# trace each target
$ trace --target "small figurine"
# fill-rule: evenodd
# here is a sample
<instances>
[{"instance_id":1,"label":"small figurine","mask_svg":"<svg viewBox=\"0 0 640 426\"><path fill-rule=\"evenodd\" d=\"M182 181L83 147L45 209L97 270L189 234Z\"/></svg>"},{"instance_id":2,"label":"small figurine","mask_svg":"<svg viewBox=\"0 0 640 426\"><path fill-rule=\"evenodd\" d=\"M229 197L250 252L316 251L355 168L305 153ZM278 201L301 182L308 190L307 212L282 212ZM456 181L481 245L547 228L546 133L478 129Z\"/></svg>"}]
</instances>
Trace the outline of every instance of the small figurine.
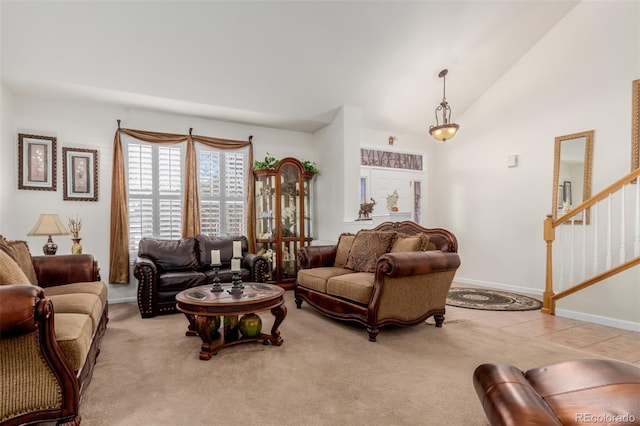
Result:
<instances>
[{"instance_id":1,"label":"small figurine","mask_svg":"<svg viewBox=\"0 0 640 426\"><path fill-rule=\"evenodd\" d=\"M373 211L374 205L375 207L376 202L372 197L371 199L372 203L361 203L358 215L358 220L368 220L370 219L370 215Z\"/></svg>"},{"instance_id":2,"label":"small figurine","mask_svg":"<svg viewBox=\"0 0 640 426\"><path fill-rule=\"evenodd\" d=\"M399 196L398 195L397 190L394 190L394 192L386 197L387 207L388 212L393 212L398 211L397 204Z\"/></svg>"}]
</instances>

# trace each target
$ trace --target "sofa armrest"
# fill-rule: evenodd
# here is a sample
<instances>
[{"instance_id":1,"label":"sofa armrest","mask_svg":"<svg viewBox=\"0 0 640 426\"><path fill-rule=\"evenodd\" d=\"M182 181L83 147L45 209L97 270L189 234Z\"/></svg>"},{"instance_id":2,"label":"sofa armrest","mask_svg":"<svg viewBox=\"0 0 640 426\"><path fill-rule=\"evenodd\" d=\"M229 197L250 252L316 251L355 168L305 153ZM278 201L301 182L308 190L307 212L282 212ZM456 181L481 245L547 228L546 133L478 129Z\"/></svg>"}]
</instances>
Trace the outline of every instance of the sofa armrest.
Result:
<instances>
[{"instance_id":1,"label":"sofa armrest","mask_svg":"<svg viewBox=\"0 0 640 426\"><path fill-rule=\"evenodd\" d=\"M251 280L254 282L264 282L265 275L268 271L268 263L266 259L261 255L250 253L245 253L243 259L243 267L251 272Z\"/></svg>"},{"instance_id":2,"label":"sofa armrest","mask_svg":"<svg viewBox=\"0 0 640 426\"><path fill-rule=\"evenodd\" d=\"M145 257L139 256L134 263L134 268L133 273L135 277L139 279L142 278L138 275L145 274L152 274L156 277L158 273L158 269L156 265L152 259Z\"/></svg>"},{"instance_id":3,"label":"sofa armrest","mask_svg":"<svg viewBox=\"0 0 640 426\"><path fill-rule=\"evenodd\" d=\"M37 327L36 310L39 300L44 299L44 291L40 287L29 285L8 285L4 286L0 286L0 339L22 335L35 331Z\"/></svg>"},{"instance_id":4,"label":"sofa armrest","mask_svg":"<svg viewBox=\"0 0 640 426\"><path fill-rule=\"evenodd\" d=\"M55 420L60 423L79 424L79 385L76 377L57 343L54 328L54 315L52 302L45 298L43 288L31 285L0 285L0 351L5 355L0 358L0 392L4 395L12 395L17 404L3 404L0 408L0 416L3 425L14 425ZM29 381L20 375L29 372Z\"/></svg>"},{"instance_id":5,"label":"sofa armrest","mask_svg":"<svg viewBox=\"0 0 640 426\"><path fill-rule=\"evenodd\" d=\"M337 246L331 245L321 245L317 246L305 246L300 248L298 252L298 258L301 269L307 269L319 267L326 267L333 266L334 264L337 251Z\"/></svg>"},{"instance_id":6,"label":"sofa armrest","mask_svg":"<svg viewBox=\"0 0 640 426\"><path fill-rule=\"evenodd\" d=\"M381 274L391 277L398 277L418 275L455 270L460 266L460 259L458 253L453 253L437 251L417 251L415 252L404 252L388 253L380 257L377 262L376 269L376 275Z\"/></svg>"},{"instance_id":7,"label":"sofa armrest","mask_svg":"<svg viewBox=\"0 0 640 426\"><path fill-rule=\"evenodd\" d=\"M501 364L482 364L476 368L473 374L473 384L489 422L493 425L521 425L525 424L538 425L561 425L560 421L547 404L529 383L520 370L513 366Z\"/></svg>"},{"instance_id":8,"label":"sofa armrest","mask_svg":"<svg viewBox=\"0 0 640 426\"><path fill-rule=\"evenodd\" d=\"M154 311L155 301L157 297L156 293L158 276L158 269L153 260L147 257L139 256L134 263L133 276L138 279L137 297L140 313L143 318L151 317L155 315Z\"/></svg>"},{"instance_id":9,"label":"sofa armrest","mask_svg":"<svg viewBox=\"0 0 640 426\"><path fill-rule=\"evenodd\" d=\"M96 261L92 255L86 254L72 255L38 256L33 256L32 260L38 281L39 287L48 287L80 282L87 282L100 281L99 269Z\"/></svg>"},{"instance_id":10,"label":"sofa armrest","mask_svg":"<svg viewBox=\"0 0 640 426\"><path fill-rule=\"evenodd\" d=\"M436 321L436 327L441 327L444 319L445 308L447 295L460 262L459 256L455 253L448 253L437 251L407 252L388 253L380 257L377 261L371 301L369 307L376 314L379 325L387 322L414 323L433 315Z\"/></svg>"}]
</instances>

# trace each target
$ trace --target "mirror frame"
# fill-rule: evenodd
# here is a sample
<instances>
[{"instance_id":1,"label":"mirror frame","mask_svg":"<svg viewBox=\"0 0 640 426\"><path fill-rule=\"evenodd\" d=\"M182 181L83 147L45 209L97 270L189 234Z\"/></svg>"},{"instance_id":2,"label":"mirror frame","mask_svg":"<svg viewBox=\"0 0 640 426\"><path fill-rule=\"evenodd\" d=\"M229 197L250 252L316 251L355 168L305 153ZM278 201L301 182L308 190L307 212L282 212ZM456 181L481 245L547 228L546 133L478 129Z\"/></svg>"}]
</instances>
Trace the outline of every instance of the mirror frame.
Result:
<instances>
[{"instance_id":1,"label":"mirror frame","mask_svg":"<svg viewBox=\"0 0 640 426\"><path fill-rule=\"evenodd\" d=\"M562 142L583 137L585 138L584 176L582 202L580 204L591 197L592 165L593 148L594 130L581 132L562 136L555 137L554 166L553 185L552 216L554 220L558 218L558 194L561 146ZM586 209L584 216L585 223L589 225L590 215L590 209ZM574 223L583 223L582 219L578 220L574 220Z\"/></svg>"},{"instance_id":2,"label":"mirror frame","mask_svg":"<svg viewBox=\"0 0 640 426\"><path fill-rule=\"evenodd\" d=\"M632 141L631 164L631 171L633 171L639 167L640 167L640 79L632 82Z\"/></svg>"}]
</instances>

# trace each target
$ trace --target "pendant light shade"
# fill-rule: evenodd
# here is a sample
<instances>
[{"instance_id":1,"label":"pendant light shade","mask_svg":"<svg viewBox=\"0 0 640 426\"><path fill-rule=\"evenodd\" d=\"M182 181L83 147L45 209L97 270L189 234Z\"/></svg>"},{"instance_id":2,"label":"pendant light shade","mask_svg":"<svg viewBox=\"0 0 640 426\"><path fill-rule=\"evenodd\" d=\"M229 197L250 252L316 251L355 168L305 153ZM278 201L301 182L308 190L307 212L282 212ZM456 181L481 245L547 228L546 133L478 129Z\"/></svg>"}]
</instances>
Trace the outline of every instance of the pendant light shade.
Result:
<instances>
[{"instance_id":1,"label":"pendant light shade","mask_svg":"<svg viewBox=\"0 0 640 426\"><path fill-rule=\"evenodd\" d=\"M449 70L445 69L439 73L439 77L443 79L443 98L441 103L435 108L436 125L429 128L429 133L437 140L443 142L454 137L459 128L459 125L451 122L450 118L451 114L451 109L446 99L446 76ZM442 120L438 119L441 112Z\"/></svg>"}]
</instances>

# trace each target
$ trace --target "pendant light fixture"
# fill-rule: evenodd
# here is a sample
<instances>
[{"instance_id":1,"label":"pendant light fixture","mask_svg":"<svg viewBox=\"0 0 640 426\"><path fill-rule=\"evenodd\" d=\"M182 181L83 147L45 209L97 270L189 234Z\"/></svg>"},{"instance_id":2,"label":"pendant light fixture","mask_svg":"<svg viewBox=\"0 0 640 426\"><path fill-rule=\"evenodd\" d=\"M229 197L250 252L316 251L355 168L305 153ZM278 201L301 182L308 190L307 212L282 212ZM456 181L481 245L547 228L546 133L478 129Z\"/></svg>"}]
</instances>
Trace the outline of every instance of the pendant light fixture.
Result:
<instances>
[{"instance_id":1,"label":"pendant light fixture","mask_svg":"<svg viewBox=\"0 0 640 426\"><path fill-rule=\"evenodd\" d=\"M429 133L437 140L443 142L454 137L454 136L459 128L458 124L450 122L451 109L446 99L446 76L449 70L445 69L440 72L438 76L443 79L443 98L441 103L435 108L436 124L429 127ZM442 112L442 125L438 117L438 113Z\"/></svg>"}]
</instances>

